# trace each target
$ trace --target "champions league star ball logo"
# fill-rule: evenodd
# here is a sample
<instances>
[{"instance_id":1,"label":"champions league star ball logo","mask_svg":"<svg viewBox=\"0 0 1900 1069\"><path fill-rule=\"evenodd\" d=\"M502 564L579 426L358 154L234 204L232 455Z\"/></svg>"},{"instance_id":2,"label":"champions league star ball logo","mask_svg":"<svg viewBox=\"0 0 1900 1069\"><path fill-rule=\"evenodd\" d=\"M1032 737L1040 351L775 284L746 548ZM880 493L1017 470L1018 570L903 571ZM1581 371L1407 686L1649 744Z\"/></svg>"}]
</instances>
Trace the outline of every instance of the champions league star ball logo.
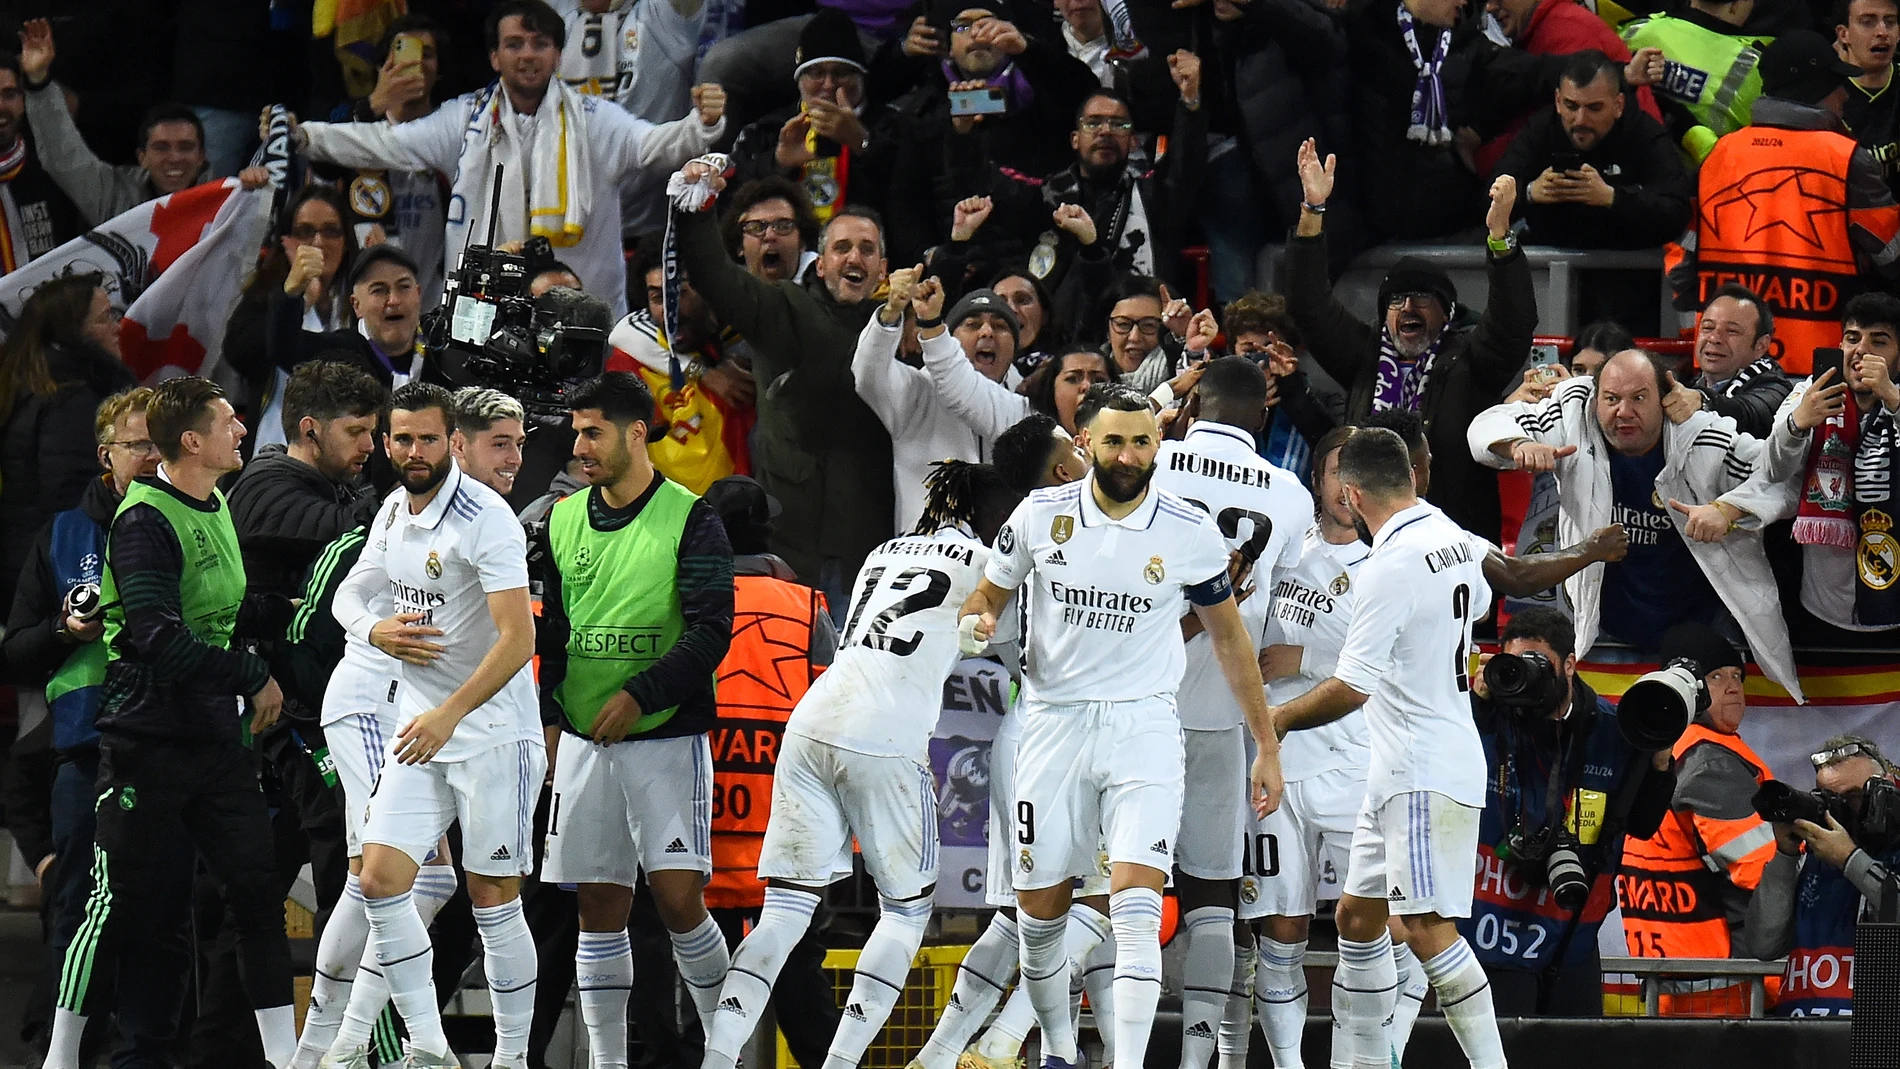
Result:
<instances>
[{"instance_id":1,"label":"champions league star ball logo","mask_svg":"<svg viewBox=\"0 0 1900 1069\"><path fill-rule=\"evenodd\" d=\"M431 550L423 568L430 579L436 580L441 578L443 570L442 564L436 551Z\"/></svg>"}]
</instances>

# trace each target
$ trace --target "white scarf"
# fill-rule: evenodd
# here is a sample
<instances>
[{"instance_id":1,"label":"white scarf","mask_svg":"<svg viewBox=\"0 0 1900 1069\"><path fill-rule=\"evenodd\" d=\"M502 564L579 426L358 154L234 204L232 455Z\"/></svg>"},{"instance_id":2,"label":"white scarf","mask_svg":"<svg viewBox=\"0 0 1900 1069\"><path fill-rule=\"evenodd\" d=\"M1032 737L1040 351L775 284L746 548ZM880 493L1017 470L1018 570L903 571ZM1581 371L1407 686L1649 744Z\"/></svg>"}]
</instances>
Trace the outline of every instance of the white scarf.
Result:
<instances>
[{"instance_id":1,"label":"white scarf","mask_svg":"<svg viewBox=\"0 0 1900 1069\"><path fill-rule=\"evenodd\" d=\"M493 196L494 168L503 164L500 221L496 227L496 244L540 235L557 248L572 247L582 239L591 210L591 154L583 150L587 142L587 100L556 78L532 116L516 114L499 83L493 83L478 97L469 127L465 131L459 170L471 187L467 192L469 211L485 213ZM474 234L486 234L486 220ZM521 219L527 219L527 232L521 232Z\"/></svg>"}]
</instances>

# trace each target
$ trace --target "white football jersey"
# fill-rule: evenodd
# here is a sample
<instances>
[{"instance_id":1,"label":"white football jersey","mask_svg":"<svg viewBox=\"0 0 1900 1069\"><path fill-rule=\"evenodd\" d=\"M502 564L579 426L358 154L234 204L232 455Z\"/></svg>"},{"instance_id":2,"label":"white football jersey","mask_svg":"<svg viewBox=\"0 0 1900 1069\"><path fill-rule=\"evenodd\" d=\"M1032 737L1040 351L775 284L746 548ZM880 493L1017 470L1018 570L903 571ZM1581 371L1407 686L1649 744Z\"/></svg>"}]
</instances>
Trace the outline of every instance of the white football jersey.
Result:
<instances>
[{"instance_id":1,"label":"white football jersey","mask_svg":"<svg viewBox=\"0 0 1900 1069\"><path fill-rule=\"evenodd\" d=\"M871 552L856 580L847 619L834 660L799 703L786 724L786 731L859 753L928 761L928 743L942 707L944 680L961 659L958 636L959 612L981 579L991 552L978 540L951 527L929 535L900 536Z\"/></svg>"},{"instance_id":2,"label":"white football jersey","mask_svg":"<svg viewBox=\"0 0 1900 1069\"><path fill-rule=\"evenodd\" d=\"M1468 678L1472 623L1486 614L1492 596L1481 569L1489 543L1459 527L1434 506L1422 502L1393 515L1375 536L1369 557L1359 568L1355 613L1333 676L1369 698L1363 709L1371 744L1367 804L1376 809L1397 794L1415 791L1439 792L1468 807L1484 804L1486 762L1470 706Z\"/></svg>"},{"instance_id":3,"label":"white football jersey","mask_svg":"<svg viewBox=\"0 0 1900 1069\"><path fill-rule=\"evenodd\" d=\"M1213 516L1231 551L1239 550L1255 563L1237 596L1251 586L1252 593L1237 605L1251 640L1258 648L1269 609L1269 595L1276 577L1299 560L1305 533L1314 523L1313 497L1292 473L1268 463L1255 453L1252 436L1237 427L1197 420L1181 441L1164 442L1157 455L1154 485L1175 494ZM1186 667L1176 702L1184 729L1225 730L1243 722L1243 712L1215 657L1211 637L1203 633L1189 640L1185 648Z\"/></svg>"},{"instance_id":4,"label":"white football jersey","mask_svg":"<svg viewBox=\"0 0 1900 1069\"><path fill-rule=\"evenodd\" d=\"M1151 486L1137 509L1117 521L1106 516L1093 500L1094 477L1032 492L1018 507L999 534L985 574L993 584L1026 595L1027 619L1024 652L1025 697L1053 705L1175 696L1185 665L1179 626L1185 596L1215 604L1231 595L1227 578L1228 545L1210 515L1172 494Z\"/></svg>"},{"instance_id":5,"label":"white football jersey","mask_svg":"<svg viewBox=\"0 0 1900 1069\"><path fill-rule=\"evenodd\" d=\"M1326 542L1315 529L1307 531L1299 564L1275 578L1263 645L1293 645L1303 648L1300 674L1268 683L1271 704L1280 705L1292 700L1333 675L1354 615L1359 570L1371 551L1360 541L1337 545ZM1363 710L1357 710L1342 718L1317 728L1289 733L1282 742L1281 765L1289 782L1340 769L1364 769L1368 763L1369 739Z\"/></svg>"},{"instance_id":6,"label":"white football jersey","mask_svg":"<svg viewBox=\"0 0 1900 1069\"><path fill-rule=\"evenodd\" d=\"M525 537L521 525L500 495L451 464L450 473L422 512L410 513L408 492L393 493L371 523L368 541L349 577L338 588L333 611L347 632L365 640L382 612L426 614L423 623L444 632L433 640L445 651L427 666L400 662L400 721L404 723L439 705L472 676L500 636L487 605L487 594L529 587ZM455 762L503 743L543 739L531 665L525 664L492 698L462 719L435 762ZM379 592L390 602L377 601Z\"/></svg>"}]
</instances>

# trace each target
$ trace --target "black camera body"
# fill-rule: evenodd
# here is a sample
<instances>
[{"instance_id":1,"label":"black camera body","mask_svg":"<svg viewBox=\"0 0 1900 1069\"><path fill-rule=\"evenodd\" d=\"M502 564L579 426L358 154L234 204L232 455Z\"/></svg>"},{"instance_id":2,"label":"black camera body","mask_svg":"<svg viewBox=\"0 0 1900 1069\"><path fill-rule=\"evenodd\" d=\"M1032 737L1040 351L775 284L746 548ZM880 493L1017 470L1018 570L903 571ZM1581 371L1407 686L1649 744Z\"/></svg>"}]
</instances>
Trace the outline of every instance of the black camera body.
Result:
<instances>
[{"instance_id":1,"label":"black camera body","mask_svg":"<svg viewBox=\"0 0 1900 1069\"><path fill-rule=\"evenodd\" d=\"M1825 827L1830 816L1849 833L1857 846L1873 854L1884 854L1900 841L1900 787L1881 775L1869 779L1864 786L1858 814L1846 796L1830 791L1800 791L1782 781L1769 780L1760 787L1752 799L1753 808L1762 819L1771 823L1788 823L1803 820Z\"/></svg>"},{"instance_id":2,"label":"black camera body","mask_svg":"<svg viewBox=\"0 0 1900 1069\"><path fill-rule=\"evenodd\" d=\"M1520 827L1511 832L1497 851L1499 857L1513 864L1535 884L1540 877L1561 909L1579 910L1589 898L1590 884L1579 853L1581 844L1577 838L1561 827L1549 827L1528 831Z\"/></svg>"},{"instance_id":3,"label":"black camera body","mask_svg":"<svg viewBox=\"0 0 1900 1069\"><path fill-rule=\"evenodd\" d=\"M531 280L555 262L551 245L544 237L529 238L521 255L478 245L468 246L455 273L447 280L441 305L422 319L424 344L448 378L457 385L476 385L502 390L521 401L532 425L565 426L569 418L564 396L567 385L598 375L604 364L611 313L601 300L559 286L536 299L529 294Z\"/></svg>"},{"instance_id":4,"label":"black camera body","mask_svg":"<svg viewBox=\"0 0 1900 1069\"><path fill-rule=\"evenodd\" d=\"M1492 702L1502 707L1534 715L1552 714L1571 699L1571 691L1568 682L1549 659L1539 652L1530 651L1520 655L1500 653L1490 658L1484 666L1483 675Z\"/></svg>"}]
</instances>

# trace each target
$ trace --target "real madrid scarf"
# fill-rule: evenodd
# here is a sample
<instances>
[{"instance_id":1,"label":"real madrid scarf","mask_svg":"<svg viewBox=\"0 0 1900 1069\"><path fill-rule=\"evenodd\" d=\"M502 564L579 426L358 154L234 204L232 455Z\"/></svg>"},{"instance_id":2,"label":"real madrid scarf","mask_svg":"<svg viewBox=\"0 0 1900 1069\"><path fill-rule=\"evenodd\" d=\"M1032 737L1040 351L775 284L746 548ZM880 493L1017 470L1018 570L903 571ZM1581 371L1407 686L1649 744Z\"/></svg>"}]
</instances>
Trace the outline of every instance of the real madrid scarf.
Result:
<instances>
[{"instance_id":1,"label":"real madrid scarf","mask_svg":"<svg viewBox=\"0 0 1900 1069\"><path fill-rule=\"evenodd\" d=\"M668 180L667 195L672 209L668 212L662 247L662 330L667 342L669 385L674 392L680 390L686 383L685 371L670 340L677 337L681 282L675 227L677 212L707 210L718 195L709 177L688 184L682 171L676 171ZM725 176L731 172L730 158L722 154L709 153L692 162L706 163L713 174Z\"/></svg>"},{"instance_id":2,"label":"real madrid scarf","mask_svg":"<svg viewBox=\"0 0 1900 1069\"><path fill-rule=\"evenodd\" d=\"M1443 340L1443 333L1419 358L1408 360L1400 355L1388 329L1382 326L1380 336L1380 353L1372 401L1373 411L1397 408L1414 412L1419 411L1432 368Z\"/></svg>"},{"instance_id":3,"label":"real madrid scarf","mask_svg":"<svg viewBox=\"0 0 1900 1069\"><path fill-rule=\"evenodd\" d=\"M1856 618L1865 625L1900 624L1900 542L1895 542L1892 497L1893 454L1897 444L1894 415L1877 402L1864 416L1852 391L1847 393L1845 411L1817 427L1810 448L1802 499L1793 532L1796 543L1851 550L1855 553Z\"/></svg>"},{"instance_id":4,"label":"real madrid scarf","mask_svg":"<svg viewBox=\"0 0 1900 1069\"><path fill-rule=\"evenodd\" d=\"M815 217L822 228L846 201L851 156L851 148L820 137L815 128L808 126L803 144L812 157L804 166L802 187L811 203ZM823 150L835 145L835 155ZM801 102L801 114L806 109Z\"/></svg>"},{"instance_id":5,"label":"real madrid scarf","mask_svg":"<svg viewBox=\"0 0 1900 1069\"><path fill-rule=\"evenodd\" d=\"M1417 76L1411 99L1410 120L1406 135L1409 140L1429 145L1446 145L1452 141L1447 100L1443 79L1443 68L1451 45L1452 33L1449 29L1441 30L1429 56L1421 49L1417 32L1419 28L1411 12L1402 3L1397 6L1397 21L1407 48L1415 65Z\"/></svg>"}]
</instances>

